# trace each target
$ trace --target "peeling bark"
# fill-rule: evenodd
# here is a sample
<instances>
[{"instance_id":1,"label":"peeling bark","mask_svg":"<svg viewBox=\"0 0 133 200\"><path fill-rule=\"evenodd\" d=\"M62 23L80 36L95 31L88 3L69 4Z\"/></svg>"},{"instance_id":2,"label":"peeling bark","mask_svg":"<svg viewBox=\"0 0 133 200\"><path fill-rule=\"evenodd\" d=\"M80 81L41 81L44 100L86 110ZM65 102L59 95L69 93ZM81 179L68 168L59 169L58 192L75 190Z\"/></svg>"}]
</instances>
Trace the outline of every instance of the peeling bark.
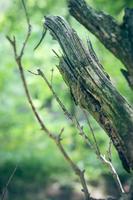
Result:
<instances>
[{"instance_id":1,"label":"peeling bark","mask_svg":"<svg viewBox=\"0 0 133 200\"><path fill-rule=\"evenodd\" d=\"M119 25L114 19L114 18L107 14L101 11L98 11L94 9L88 5L86 3L84 0L69 0L69 10L71 15L75 18L91 32L103 43L105 47L111 51L125 66L127 70L123 69L121 71L124 76L128 82L129 86L133 89L133 9L129 9L129 8L125 9L125 14L123 18L123 23Z\"/></svg>"},{"instance_id":2,"label":"peeling bark","mask_svg":"<svg viewBox=\"0 0 133 200\"><path fill-rule=\"evenodd\" d=\"M45 17L45 27L49 30L51 34L59 43L63 51L63 55L60 59L59 70L70 89L73 98L76 104L89 111L91 114L97 121L106 132L111 139L112 139L113 143L117 150L124 167L128 172L133 168L133 150L132 146L133 142L133 110L131 106L126 101L118 92L112 84L108 76L103 69L102 65L99 62L92 48L90 41L88 43L88 48L86 48L76 33L63 18L56 16Z\"/></svg>"}]
</instances>

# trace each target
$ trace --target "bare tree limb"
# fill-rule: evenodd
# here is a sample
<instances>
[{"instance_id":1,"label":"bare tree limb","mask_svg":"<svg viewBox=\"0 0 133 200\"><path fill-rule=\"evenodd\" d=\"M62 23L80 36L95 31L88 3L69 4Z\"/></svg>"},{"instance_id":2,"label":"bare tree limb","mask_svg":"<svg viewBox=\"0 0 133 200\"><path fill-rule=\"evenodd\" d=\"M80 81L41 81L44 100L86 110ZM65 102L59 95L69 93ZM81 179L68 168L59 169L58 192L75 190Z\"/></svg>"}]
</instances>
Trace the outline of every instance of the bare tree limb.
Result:
<instances>
[{"instance_id":1,"label":"bare tree limb","mask_svg":"<svg viewBox=\"0 0 133 200\"><path fill-rule=\"evenodd\" d=\"M122 186L121 182L117 173L113 165L110 161L106 159L105 155L100 155L102 154L99 155L102 162L107 165L107 166L110 170L112 174L118 188L120 192L121 193L125 193L125 192Z\"/></svg>"},{"instance_id":2,"label":"bare tree limb","mask_svg":"<svg viewBox=\"0 0 133 200\"><path fill-rule=\"evenodd\" d=\"M125 193L120 180L118 175L116 171L111 162L106 159L105 156L101 155L101 153L98 145L97 142L93 129L91 125L88 117L86 112L83 110L85 116L89 127L93 137L94 141L94 145L92 144L90 144L90 140L89 139L83 130L75 116L73 118L65 106L61 101L58 96L54 90L52 86L47 79L44 73L39 69L38 68L38 73L36 73L30 72L35 75L40 75L46 83L53 94L59 105L62 109L65 115L71 120L75 127L77 127L77 128L84 140L87 145L89 144L92 149L93 149L97 156L102 162L104 164L108 167L111 173L112 174L117 186L118 186L118 191L119 189L120 193ZM111 155L111 151L110 147L111 143L110 141L109 150L109 156Z\"/></svg>"},{"instance_id":3,"label":"bare tree limb","mask_svg":"<svg viewBox=\"0 0 133 200\"><path fill-rule=\"evenodd\" d=\"M81 108L88 110L106 132L111 139L118 152L123 165L125 169L129 172L133 167L133 153L132 149L133 137L133 108L129 104L119 93L113 85L105 72L93 54L92 47L88 46L88 50L84 45L76 33L68 24L64 19L58 16L50 16L45 18L45 24L46 28L50 31L51 35L58 41L63 51L63 55L60 59L60 63L58 67L59 70L70 89L73 99Z\"/></svg>"},{"instance_id":4,"label":"bare tree limb","mask_svg":"<svg viewBox=\"0 0 133 200\"><path fill-rule=\"evenodd\" d=\"M133 39L133 9L129 8L125 9L125 14L123 19L123 23L119 25L115 20L114 18L107 14L101 11L98 11L93 8L86 3L85 0L68 0L68 4L69 10L71 15L76 19L83 25L101 41L107 49L108 49L125 65L126 69L121 69L122 73L128 82L129 86L133 89Z\"/></svg>"},{"instance_id":5,"label":"bare tree limb","mask_svg":"<svg viewBox=\"0 0 133 200\"><path fill-rule=\"evenodd\" d=\"M103 164L105 164L109 169L112 175L117 186L120 193L121 194L122 192L122 194L126 192L124 190L122 184L118 175L111 161L112 160L108 160L110 159L111 151L110 147L111 143L110 141L109 148L109 159L107 160L104 154L103 156L100 151L100 149L97 142L95 135L95 134L92 127L89 119L86 112L84 111L85 116L89 127L94 140L94 142L96 149L96 154L99 160L101 160Z\"/></svg>"},{"instance_id":6,"label":"bare tree limb","mask_svg":"<svg viewBox=\"0 0 133 200\"><path fill-rule=\"evenodd\" d=\"M84 173L85 171L80 170L78 166L74 163L65 150L61 142L61 137L63 130L63 128L57 137L56 135L55 135L51 132L49 130L45 125L37 111L33 103L28 89L27 84L24 73L24 71L22 63L22 59L24 52L26 46L29 38L31 34L31 27L30 22L25 4L24 0L22 0L23 5L26 16L28 28L28 31L22 47L19 55L17 54L16 47L16 43L15 36L12 40L8 35L7 37L8 41L9 41L13 48L14 54L14 56L20 72L20 74L24 88L27 99L37 120L42 129L56 144L58 148L64 157L75 173L79 177L81 184L82 185L85 198L85 200L89 200L91 199L90 194L88 190L86 181L85 180Z\"/></svg>"},{"instance_id":7,"label":"bare tree limb","mask_svg":"<svg viewBox=\"0 0 133 200\"><path fill-rule=\"evenodd\" d=\"M85 133L79 122L76 117L76 116L73 117L69 111L67 109L58 96L54 90L52 86L48 80L45 75L42 71L43 70L38 69L38 71L37 69L38 73L34 73L30 71L29 72L35 75L40 75L46 83L49 88L51 91L56 100L61 108L64 114L73 124L77 129L80 135L81 136L82 136L85 142L88 146L88 147L93 149L94 148L90 141L88 137Z\"/></svg>"}]
</instances>

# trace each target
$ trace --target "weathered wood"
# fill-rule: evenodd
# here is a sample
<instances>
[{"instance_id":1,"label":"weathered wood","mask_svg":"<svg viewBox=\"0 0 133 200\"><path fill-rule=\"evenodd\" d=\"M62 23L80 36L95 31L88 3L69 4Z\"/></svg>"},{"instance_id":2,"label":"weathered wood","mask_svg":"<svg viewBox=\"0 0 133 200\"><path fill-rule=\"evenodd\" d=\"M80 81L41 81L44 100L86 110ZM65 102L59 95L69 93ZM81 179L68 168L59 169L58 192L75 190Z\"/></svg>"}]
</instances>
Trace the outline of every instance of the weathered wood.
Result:
<instances>
[{"instance_id":1,"label":"weathered wood","mask_svg":"<svg viewBox=\"0 0 133 200\"><path fill-rule=\"evenodd\" d=\"M133 167L133 109L129 104L118 92L112 84L108 76L104 71L95 54L93 50L90 41L87 49L76 33L63 18L56 16L45 17L45 27L49 30L51 34L59 43L63 51L63 55L60 59L59 69L65 81L69 87L75 103L79 105L83 108L89 111L92 115L106 132L111 139L119 154L121 160L125 169L129 172Z\"/></svg>"},{"instance_id":2,"label":"weathered wood","mask_svg":"<svg viewBox=\"0 0 133 200\"><path fill-rule=\"evenodd\" d=\"M84 0L69 0L69 10L72 16L74 17L91 32L103 43L105 47L111 51L125 66L126 70L123 69L121 70L123 74L128 82L130 87L133 89L133 9L129 9L129 8L125 9L125 15L123 19L123 23L119 25L114 19L114 18L107 14L101 11L97 11L88 5L86 3Z\"/></svg>"}]
</instances>

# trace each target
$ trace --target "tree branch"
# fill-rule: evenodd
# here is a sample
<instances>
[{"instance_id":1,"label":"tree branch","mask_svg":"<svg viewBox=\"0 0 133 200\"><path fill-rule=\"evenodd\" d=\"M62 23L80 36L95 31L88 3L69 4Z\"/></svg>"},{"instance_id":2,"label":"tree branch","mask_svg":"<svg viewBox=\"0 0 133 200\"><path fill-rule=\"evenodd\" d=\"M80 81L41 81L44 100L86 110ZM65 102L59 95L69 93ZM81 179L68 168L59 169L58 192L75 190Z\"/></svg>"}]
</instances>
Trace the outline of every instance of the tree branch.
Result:
<instances>
[{"instance_id":1,"label":"tree branch","mask_svg":"<svg viewBox=\"0 0 133 200\"><path fill-rule=\"evenodd\" d=\"M92 115L107 133L111 139L119 154L121 160L125 169L129 172L133 167L133 153L132 149L133 137L133 110L131 106L126 101L118 92L112 84L103 69L94 55L92 57L92 47L88 46L88 49L86 49L82 42L73 29L71 29L67 22L63 18L56 16L45 17L45 24L46 28L50 31L51 35L58 41L63 51L63 55L60 59L60 63L58 68L68 86L69 86L71 93L76 104L85 109L89 111Z\"/></svg>"},{"instance_id":2,"label":"tree branch","mask_svg":"<svg viewBox=\"0 0 133 200\"><path fill-rule=\"evenodd\" d=\"M133 89L133 36L133 9L125 9L125 15L123 19L123 22L120 26L114 19L114 18L107 14L101 11L98 11L86 4L85 0L69 0L69 5L68 3L70 14L75 18L91 32L103 43L105 47L111 51L125 66L126 70L122 69L122 72L124 76L128 82L130 87Z\"/></svg>"},{"instance_id":3,"label":"tree branch","mask_svg":"<svg viewBox=\"0 0 133 200\"><path fill-rule=\"evenodd\" d=\"M74 163L65 150L61 142L61 136L63 132L63 128L61 131L57 136L48 129L42 120L35 107L32 101L32 99L30 95L25 77L24 72L23 66L22 64L22 60L25 48L27 44L29 38L31 34L31 27L30 22L26 8L24 0L22 0L23 5L26 16L28 28L28 31L22 47L20 51L20 54L17 54L16 42L15 37L12 40L8 35L7 37L8 41L9 41L13 48L14 56L20 72L20 74L24 88L27 99L37 120L41 128L48 136L50 138L55 142L58 148L62 154L65 159L71 167L77 176L79 177L81 184L82 185L85 198L85 200L89 200L92 199L88 190L86 181L84 175L84 169L83 171Z\"/></svg>"},{"instance_id":4,"label":"tree branch","mask_svg":"<svg viewBox=\"0 0 133 200\"><path fill-rule=\"evenodd\" d=\"M105 164L109 169L112 175L117 186L120 193L121 194L125 193L124 189L123 188L122 184L118 175L111 161L110 156L108 160L106 159L105 155L102 155L96 139L95 134L92 127L86 112L84 110L84 112L86 119L87 122L90 129L91 133L93 137L94 142L96 149L96 151L95 152L99 160L101 160L103 164ZM111 154L110 145L111 143L109 145L109 157Z\"/></svg>"},{"instance_id":5,"label":"tree branch","mask_svg":"<svg viewBox=\"0 0 133 200\"><path fill-rule=\"evenodd\" d=\"M61 108L65 116L71 121L75 128L76 126L77 130L78 131L80 136L82 136L83 140L84 140L88 147L94 149L93 143L92 145L91 143L88 136L85 133L79 122L76 117L77 116L72 116L70 112L67 109L58 96L54 90L52 86L48 80L45 75L42 71L43 70L38 69L38 71L37 69L38 73L34 73L30 71L29 72L35 75L37 75L41 76L51 91L56 100Z\"/></svg>"},{"instance_id":6,"label":"tree branch","mask_svg":"<svg viewBox=\"0 0 133 200\"><path fill-rule=\"evenodd\" d=\"M76 127L86 144L93 149L94 153L97 155L98 159L102 161L102 163L106 165L109 169L111 173L112 174L117 186L118 186L118 191L119 189L120 193L125 193L120 180L118 175L112 163L105 158L101 153L98 145L97 142L93 129L91 125L88 117L86 112L83 110L85 117L89 127L94 140L94 145L91 143L88 137L85 132L84 132L82 127L80 125L75 115L74 117L73 117L66 108L64 104L63 104L54 90L52 86L47 79L44 73L39 69L38 68L38 73L36 73L30 72L35 75L40 75L46 83L49 88L53 94L53 95L61 108L62 108L63 111L65 116L72 121L73 125ZM109 146L109 155L111 155L110 144ZM111 142L110 143L111 145Z\"/></svg>"}]
</instances>

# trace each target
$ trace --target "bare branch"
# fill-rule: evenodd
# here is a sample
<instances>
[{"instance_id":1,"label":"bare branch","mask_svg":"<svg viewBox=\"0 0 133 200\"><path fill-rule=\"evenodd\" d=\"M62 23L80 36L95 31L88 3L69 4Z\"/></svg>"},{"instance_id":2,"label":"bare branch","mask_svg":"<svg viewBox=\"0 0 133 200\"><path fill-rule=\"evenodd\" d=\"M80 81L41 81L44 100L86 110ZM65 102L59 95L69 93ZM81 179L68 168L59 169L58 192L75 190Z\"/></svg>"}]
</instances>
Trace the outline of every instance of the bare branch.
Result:
<instances>
[{"instance_id":1,"label":"bare branch","mask_svg":"<svg viewBox=\"0 0 133 200\"><path fill-rule=\"evenodd\" d=\"M132 90L133 88L133 38L133 22L132 24L133 18L133 9L131 8L126 8L125 11L122 24L118 24L115 19L111 16L110 15L98 10L96 10L89 5L86 0L68 0L68 5L70 14L81 24L99 39L107 49L111 52L125 65L126 69L127 70L123 69L121 71L128 83Z\"/></svg>"},{"instance_id":2,"label":"bare branch","mask_svg":"<svg viewBox=\"0 0 133 200\"><path fill-rule=\"evenodd\" d=\"M86 119L92 135L94 140L94 145L95 143L96 150L95 152L99 160L101 160L103 164L104 164L109 168L112 175L114 179L114 181L115 181L119 191L121 192L119 193L125 193L124 189L123 188L119 177L111 161L111 143L112 143L110 139L108 154L108 159L110 160L105 159L107 158L101 154L98 144L96 139L95 134L92 127L89 119L87 115L86 111L83 110Z\"/></svg>"},{"instance_id":3,"label":"bare branch","mask_svg":"<svg viewBox=\"0 0 133 200\"><path fill-rule=\"evenodd\" d=\"M24 52L26 46L31 33L31 27L30 22L24 0L22 0L23 5L27 21L28 29L28 31L19 55L17 54L16 47L16 41L14 36L13 41L8 35L7 37L8 41L9 41L13 48L15 59L19 69L20 73L20 74L24 88L27 99L37 120L42 129L48 136L50 138L55 142L58 148L64 157L75 173L75 174L79 176L80 181L83 188L84 193L85 197L85 200L89 200L90 199L90 195L88 190L84 175L84 171L81 171L78 166L74 163L65 150L61 142L61 136L63 132L64 129L62 129L58 136L58 137L51 132L45 125L37 111L32 101L32 99L30 95L25 77L24 71L22 63L22 59ZM39 71L38 69L38 73L42 73ZM9 181L8 182L9 184Z\"/></svg>"},{"instance_id":4,"label":"bare branch","mask_svg":"<svg viewBox=\"0 0 133 200\"><path fill-rule=\"evenodd\" d=\"M105 164L109 167L115 181L117 185L119 190L121 193L125 193L125 192L122 186L121 182L117 173L112 163L106 159L105 155L100 155L100 158L104 164Z\"/></svg>"},{"instance_id":5,"label":"bare branch","mask_svg":"<svg viewBox=\"0 0 133 200\"><path fill-rule=\"evenodd\" d=\"M31 26L29 17L25 3L25 2L26 1L22 0L22 2L25 14L27 22L28 29L26 37L23 43L23 45L21 49L19 57L20 56L21 58L24 52L24 48L25 50L26 45L31 34Z\"/></svg>"},{"instance_id":6,"label":"bare branch","mask_svg":"<svg viewBox=\"0 0 133 200\"><path fill-rule=\"evenodd\" d=\"M74 117L72 116L70 112L69 112L65 106L59 98L55 91L54 90L52 86L47 79L44 73L39 69L36 71L38 71L38 75L40 75L46 83L49 88L53 94L56 100L63 111L65 116L70 120L77 129L79 132L79 133L83 138L85 142L90 148L94 148L92 144L91 144L89 139L88 137L83 130L83 126L82 128L81 126L76 117L76 116ZM33 74L37 75L34 73L33 73Z\"/></svg>"},{"instance_id":7,"label":"bare branch","mask_svg":"<svg viewBox=\"0 0 133 200\"><path fill-rule=\"evenodd\" d=\"M30 21L29 17L25 3L25 1L23 0L21 0L22 2L25 14L28 26L28 29L30 25Z\"/></svg>"},{"instance_id":8,"label":"bare branch","mask_svg":"<svg viewBox=\"0 0 133 200\"><path fill-rule=\"evenodd\" d=\"M68 155L65 150L62 144L60 139L59 140L55 140L55 142L57 145L57 146L63 155L65 159L70 165L73 170L77 176L79 176L80 181L83 188L83 191L85 196L85 200L91 200L92 198L91 199L90 194L88 190L86 181L85 180L84 174L85 170L82 171L72 160ZM58 137L60 138L60 136Z\"/></svg>"},{"instance_id":9,"label":"bare branch","mask_svg":"<svg viewBox=\"0 0 133 200\"><path fill-rule=\"evenodd\" d=\"M38 75L40 75L46 83L49 88L53 94L56 100L60 106L63 111L65 116L70 120L71 120L71 121L78 130L80 135L83 136L83 137L86 142L86 145L87 143L89 147L93 148L91 143L90 143L89 139L83 130L83 129L80 125L76 117L73 117L62 102L61 101L58 96L54 90L52 86L49 82L44 73L39 69L38 70L37 69L38 73L39 74L31 72L33 73L31 74Z\"/></svg>"},{"instance_id":10,"label":"bare branch","mask_svg":"<svg viewBox=\"0 0 133 200\"><path fill-rule=\"evenodd\" d=\"M17 59L17 53L16 40L14 35L12 40L9 36L6 36L7 40L9 41L13 48L14 52L15 59Z\"/></svg>"},{"instance_id":11,"label":"bare branch","mask_svg":"<svg viewBox=\"0 0 133 200\"><path fill-rule=\"evenodd\" d=\"M89 119L85 111L83 111L87 120L87 122L91 131L94 141L94 145L90 143L90 141L88 137L84 132L82 127L80 125L77 119L76 118L76 117L73 118L69 112L59 98L55 92L52 86L47 79L44 73L39 69L38 70L37 69L38 73L39 74L35 73L32 74L36 75L40 75L44 80L48 86L49 88L52 92L55 98L64 112L64 113L68 118L69 119L71 120L75 127L77 127L78 131L80 131L80 134L83 138L87 145L89 140L89 144L91 144L91 149L92 147L95 152L98 158L105 164L109 167L114 178L116 183L117 183L118 188L121 193L124 193L124 191L122 187L122 185L119 178L117 173L116 172L116 171L111 162L108 161L108 166L107 163L106 161L105 163L105 157L103 160L103 155L101 155L99 147L97 143L95 135L92 127L91 126ZM109 164L110 162L110 166ZM111 156L111 153L110 154Z\"/></svg>"},{"instance_id":12,"label":"bare branch","mask_svg":"<svg viewBox=\"0 0 133 200\"><path fill-rule=\"evenodd\" d=\"M48 136L53 140L54 140L54 141L61 152L66 160L70 165L74 171L79 177L84 191L85 191L84 193L86 197L86 200L89 200L90 195L88 191L86 182L84 176L83 172L81 171L71 159L68 155L64 149L64 148L61 143L60 137L63 131L62 129L58 137L56 137L53 133L52 134L49 130L45 125L38 113L33 103L29 93L26 81L24 75L23 68L21 68L22 70L20 71L22 80L24 85L25 90L27 98L31 106L32 110L40 125L43 131L45 131Z\"/></svg>"}]
</instances>

